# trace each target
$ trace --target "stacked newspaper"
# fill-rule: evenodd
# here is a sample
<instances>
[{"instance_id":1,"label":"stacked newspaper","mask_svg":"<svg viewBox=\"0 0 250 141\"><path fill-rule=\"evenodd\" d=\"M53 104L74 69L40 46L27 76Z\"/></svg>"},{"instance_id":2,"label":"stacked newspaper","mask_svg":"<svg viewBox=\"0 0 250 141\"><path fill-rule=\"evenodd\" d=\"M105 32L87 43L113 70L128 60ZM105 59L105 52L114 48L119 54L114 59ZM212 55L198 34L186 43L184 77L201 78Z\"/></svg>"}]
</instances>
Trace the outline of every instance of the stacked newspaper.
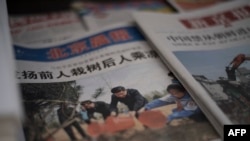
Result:
<instances>
[{"instance_id":1,"label":"stacked newspaper","mask_svg":"<svg viewBox=\"0 0 250 141\"><path fill-rule=\"evenodd\" d=\"M224 125L231 124L250 124L249 104L250 100L249 89L249 72L250 67L248 62L250 53L249 44L249 22L250 24L249 15L249 1L243 0L238 0L229 2L201 10L183 14L171 15L139 12L134 15L136 21L143 32L154 45L155 50L158 52L169 68L190 92L194 98L205 112L207 116L220 134L224 136L223 129Z\"/></svg>"},{"instance_id":2,"label":"stacked newspaper","mask_svg":"<svg viewBox=\"0 0 250 141\"><path fill-rule=\"evenodd\" d=\"M145 36L134 23L131 17L123 21L117 20L111 23L109 18L105 19L105 14L120 14L107 10L102 12L96 13L86 13L83 25L75 14L70 11L43 14L10 16L10 28L13 47L16 59L16 68L12 68L15 77L11 83L19 84L21 98L16 100L15 104L22 103L25 112L16 108L12 108L23 114L22 126L25 140L30 141L40 140L45 141L51 140L56 141L79 140L117 140L121 141L130 140L182 140L213 141L222 139L221 125L231 123L217 104L203 89L199 95L190 85L200 86L195 81L188 85L186 81L194 78L186 79L181 75L185 68L179 73L166 61L165 54L150 44L152 40L146 40ZM124 89L130 102L123 100L114 102L115 92L114 88ZM141 102L128 96L130 90L134 91L147 102ZM175 92L168 90L176 86L181 88L181 92L184 96L179 98L173 96ZM14 127L18 125L12 122L5 127L13 127L12 134L20 133L20 125L17 132ZM112 105L116 110L115 116L110 110L106 105ZM83 103L94 103L95 108L90 109ZM125 3L129 15L136 11L131 5L131 12ZM162 4L155 1L157 8L165 8ZM92 24L86 25L86 18L92 19ZM170 36L168 40L185 40L177 38ZM228 97L222 94L222 105ZM155 20L159 25L167 25L165 19L162 23ZM137 21L142 28L141 19L136 16ZM206 79L206 84L215 83ZM165 32L162 27L157 32ZM204 80L201 75L195 78ZM145 6L153 1L146 1ZM96 14L103 17L96 19ZM86 5L93 6L93 2ZM111 114L106 115L104 110ZM8 88L3 83L4 89ZM157 13L160 15L169 15Z\"/></svg>"}]
</instances>

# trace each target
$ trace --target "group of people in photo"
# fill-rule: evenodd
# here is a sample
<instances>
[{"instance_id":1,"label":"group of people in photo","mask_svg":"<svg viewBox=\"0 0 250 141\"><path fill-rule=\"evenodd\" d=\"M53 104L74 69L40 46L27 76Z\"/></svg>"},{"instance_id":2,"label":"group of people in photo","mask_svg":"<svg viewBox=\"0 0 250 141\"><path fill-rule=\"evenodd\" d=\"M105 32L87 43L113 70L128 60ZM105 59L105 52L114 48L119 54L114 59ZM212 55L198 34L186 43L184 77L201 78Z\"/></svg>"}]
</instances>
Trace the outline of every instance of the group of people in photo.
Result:
<instances>
[{"instance_id":1,"label":"group of people in photo","mask_svg":"<svg viewBox=\"0 0 250 141\"><path fill-rule=\"evenodd\" d=\"M80 112L77 114L80 114L82 119L85 123L90 124L95 118L95 113L101 114L104 120L111 116L119 116L118 103L120 102L127 106L129 113L134 116L138 116L141 112L150 110L159 107L175 103L177 106L173 109L171 114L166 117L166 123L170 123L172 120L182 118L189 117L193 115L201 112L199 108L184 87L179 83L173 83L168 85L166 90L169 94L160 98L153 100L149 102L137 89L127 88L120 86L115 87L111 89L111 102L109 103L102 101L96 101L86 100L80 102L81 108ZM72 140L76 140L76 137L74 135L70 126L75 126L81 135L85 138L90 138L86 134L80 127L79 123L73 122L64 128L67 133ZM59 120L62 124L64 120L59 108L58 112Z\"/></svg>"}]
</instances>

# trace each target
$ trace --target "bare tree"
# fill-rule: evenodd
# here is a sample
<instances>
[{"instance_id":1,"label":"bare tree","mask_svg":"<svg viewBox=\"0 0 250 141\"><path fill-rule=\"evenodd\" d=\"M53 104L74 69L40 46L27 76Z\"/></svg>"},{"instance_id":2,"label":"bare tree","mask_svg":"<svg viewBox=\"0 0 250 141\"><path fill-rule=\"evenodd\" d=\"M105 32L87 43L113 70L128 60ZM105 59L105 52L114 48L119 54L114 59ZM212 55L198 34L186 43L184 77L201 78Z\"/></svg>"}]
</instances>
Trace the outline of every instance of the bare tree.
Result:
<instances>
[{"instance_id":1,"label":"bare tree","mask_svg":"<svg viewBox=\"0 0 250 141\"><path fill-rule=\"evenodd\" d=\"M41 140L42 136L43 133L48 132L47 130L45 118L52 112L54 108L58 107L58 105L62 102L67 102L76 105L78 104L78 100L81 94L82 87L78 85L77 85L75 81L69 81L71 82L51 83L30 83L20 84L20 87L22 91L22 96L25 113L26 117L24 123L24 131L26 135L25 136L27 137L27 141L36 140Z\"/></svg>"}]
</instances>

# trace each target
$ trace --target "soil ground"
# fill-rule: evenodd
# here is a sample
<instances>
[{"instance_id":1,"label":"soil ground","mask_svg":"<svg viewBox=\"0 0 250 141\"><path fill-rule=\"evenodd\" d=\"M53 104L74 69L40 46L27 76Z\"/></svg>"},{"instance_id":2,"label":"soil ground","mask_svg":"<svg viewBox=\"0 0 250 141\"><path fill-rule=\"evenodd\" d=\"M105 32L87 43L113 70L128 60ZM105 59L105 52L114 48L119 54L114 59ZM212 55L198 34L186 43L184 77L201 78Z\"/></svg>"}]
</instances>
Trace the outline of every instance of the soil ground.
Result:
<instances>
[{"instance_id":1,"label":"soil ground","mask_svg":"<svg viewBox=\"0 0 250 141\"><path fill-rule=\"evenodd\" d=\"M205 118L201 121L196 121L192 119L184 119L176 120L172 121L169 125L167 125L160 129L151 129L144 127L135 117L135 125L134 127L124 131L109 135L105 134L98 137L99 138L94 138L91 140L96 141L150 141L168 141L166 140L173 141L209 141L214 140L219 138L219 137L215 130ZM53 141L70 141L66 133L63 129L60 129L53 137ZM156 110L160 110L166 116L170 114L173 108L177 106L174 104L155 109ZM85 141L85 140L81 138L76 130L74 130L75 134L79 139L79 141ZM85 131L87 134L87 124L81 124L82 127Z\"/></svg>"}]
</instances>

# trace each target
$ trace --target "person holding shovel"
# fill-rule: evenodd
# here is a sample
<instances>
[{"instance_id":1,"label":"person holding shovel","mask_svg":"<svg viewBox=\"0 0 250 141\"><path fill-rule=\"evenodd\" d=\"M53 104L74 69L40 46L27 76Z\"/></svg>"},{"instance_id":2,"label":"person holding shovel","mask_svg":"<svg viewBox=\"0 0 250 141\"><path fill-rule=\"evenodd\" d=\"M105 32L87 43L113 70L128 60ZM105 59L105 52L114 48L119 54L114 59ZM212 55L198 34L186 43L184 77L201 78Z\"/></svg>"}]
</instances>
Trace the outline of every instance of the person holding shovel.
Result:
<instances>
[{"instance_id":1,"label":"person holding shovel","mask_svg":"<svg viewBox=\"0 0 250 141\"><path fill-rule=\"evenodd\" d=\"M174 103L178 106L172 110L172 114L168 115L167 119L167 123L170 123L172 120L182 118L189 117L196 114L201 113L201 111L197 105L186 90L182 85L177 83L173 83L173 84L168 85L167 90L169 93L169 95L167 95L161 98L154 100L151 102L150 102L144 106L143 110L139 110L141 111L146 110L150 110L154 108L171 104L175 104Z\"/></svg>"},{"instance_id":2,"label":"person holding shovel","mask_svg":"<svg viewBox=\"0 0 250 141\"><path fill-rule=\"evenodd\" d=\"M102 101L96 101L94 102L90 100L86 100L81 102L81 106L82 106L86 109L89 119L85 121L88 123L92 122L91 121L91 119L95 119L94 115L95 111L96 113L100 113L103 117L103 118L105 121L107 117L110 116L111 112L109 108L110 106L109 104Z\"/></svg>"},{"instance_id":3,"label":"person holding shovel","mask_svg":"<svg viewBox=\"0 0 250 141\"><path fill-rule=\"evenodd\" d=\"M111 89L111 91L112 93L110 106L111 114L112 115L117 115L118 113L117 106L118 102L124 103L128 108L131 114L134 115L136 114L138 110L139 110L147 103L148 103L147 99L141 95L141 94L138 90L134 89L126 89L126 88L122 86L118 86Z\"/></svg>"},{"instance_id":4,"label":"person holding shovel","mask_svg":"<svg viewBox=\"0 0 250 141\"><path fill-rule=\"evenodd\" d=\"M76 114L74 110L74 108L67 106L69 105L65 102L63 102L60 104L60 108L57 111L58 116L60 124L63 126L65 131L68 135L71 140L71 141L75 141L78 140L76 136L73 131L73 126L77 130L84 139L89 140L91 139L85 132L80 125L74 118Z\"/></svg>"}]
</instances>

